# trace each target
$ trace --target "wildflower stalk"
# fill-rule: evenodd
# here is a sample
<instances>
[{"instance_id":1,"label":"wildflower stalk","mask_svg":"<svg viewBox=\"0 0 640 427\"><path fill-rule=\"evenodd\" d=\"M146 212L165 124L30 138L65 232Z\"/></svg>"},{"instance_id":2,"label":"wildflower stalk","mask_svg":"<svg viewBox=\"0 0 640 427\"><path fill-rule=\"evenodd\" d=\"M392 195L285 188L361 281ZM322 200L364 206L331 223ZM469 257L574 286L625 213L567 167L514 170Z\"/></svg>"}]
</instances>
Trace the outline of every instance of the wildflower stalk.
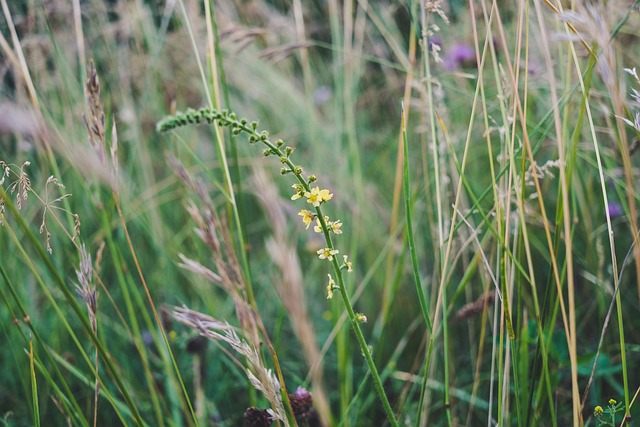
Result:
<instances>
[{"instance_id":1,"label":"wildflower stalk","mask_svg":"<svg viewBox=\"0 0 640 427\"><path fill-rule=\"evenodd\" d=\"M294 164L290 159L293 148L284 145L282 140L271 141L267 131L258 132L258 122L250 122L245 119L238 119L235 113L224 110L220 111L204 108L198 110L188 109L186 112L167 117L160 121L157 126L158 131L165 132L184 126L203 123L212 124L216 122L221 126L228 126L234 136L243 133L249 135L249 143L262 142L267 148L264 152L265 156L277 156L283 165L281 175L293 174L299 183L300 189L307 193L312 193L311 184L317 179L313 176L305 178L303 174L303 168ZM330 233L331 229L325 217L320 202L315 207L316 216L327 246L326 250L333 256L326 256L331 263L336 279L336 283L358 342L371 374L378 395L391 425L399 426L383 387L381 379L371 353L359 324L362 320L363 316L355 312L346 288L342 273L343 266L341 266L333 252L335 248Z\"/></svg>"}]
</instances>

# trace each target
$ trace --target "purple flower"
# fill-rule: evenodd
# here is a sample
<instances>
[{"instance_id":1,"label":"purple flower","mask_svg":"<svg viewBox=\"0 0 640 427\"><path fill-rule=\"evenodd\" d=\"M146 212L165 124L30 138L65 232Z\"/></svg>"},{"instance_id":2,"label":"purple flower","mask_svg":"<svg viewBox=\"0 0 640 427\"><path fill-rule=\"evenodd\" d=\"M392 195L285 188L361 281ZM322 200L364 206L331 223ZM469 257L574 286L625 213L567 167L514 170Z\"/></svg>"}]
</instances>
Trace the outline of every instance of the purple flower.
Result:
<instances>
[{"instance_id":1,"label":"purple flower","mask_svg":"<svg viewBox=\"0 0 640 427\"><path fill-rule=\"evenodd\" d=\"M435 35L428 38L428 46L431 51L433 45L436 45L441 48L443 45L442 39L440 36L436 35Z\"/></svg>"},{"instance_id":2,"label":"purple flower","mask_svg":"<svg viewBox=\"0 0 640 427\"><path fill-rule=\"evenodd\" d=\"M443 65L445 69L450 71L461 68L476 67L476 53L472 46L460 43L455 45L446 53Z\"/></svg>"},{"instance_id":3,"label":"purple flower","mask_svg":"<svg viewBox=\"0 0 640 427\"><path fill-rule=\"evenodd\" d=\"M310 392L303 387L302 386L298 386L294 396L301 399L305 399L311 396Z\"/></svg>"},{"instance_id":4,"label":"purple flower","mask_svg":"<svg viewBox=\"0 0 640 427\"><path fill-rule=\"evenodd\" d=\"M623 216L624 212L624 211L620 203L616 202L609 202L607 206L607 210L609 215L611 219L614 219Z\"/></svg>"}]
</instances>

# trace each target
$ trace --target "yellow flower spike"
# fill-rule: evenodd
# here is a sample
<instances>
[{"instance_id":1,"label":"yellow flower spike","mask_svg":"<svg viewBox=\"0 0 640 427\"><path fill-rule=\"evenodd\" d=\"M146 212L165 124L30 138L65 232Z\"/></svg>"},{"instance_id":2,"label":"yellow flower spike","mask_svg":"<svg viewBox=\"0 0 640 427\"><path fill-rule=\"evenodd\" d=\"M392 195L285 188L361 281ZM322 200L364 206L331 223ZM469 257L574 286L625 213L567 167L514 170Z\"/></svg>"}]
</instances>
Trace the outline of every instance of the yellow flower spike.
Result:
<instances>
[{"instance_id":1,"label":"yellow flower spike","mask_svg":"<svg viewBox=\"0 0 640 427\"><path fill-rule=\"evenodd\" d=\"M329 281L329 282L327 286L327 299L332 299L333 295L334 287L335 287L335 283L331 275L329 274L328 273Z\"/></svg>"},{"instance_id":2,"label":"yellow flower spike","mask_svg":"<svg viewBox=\"0 0 640 427\"><path fill-rule=\"evenodd\" d=\"M594 415L597 417L599 417L603 415L604 411L602 407L598 405L594 409Z\"/></svg>"},{"instance_id":3,"label":"yellow flower spike","mask_svg":"<svg viewBox=\"0 0 640 427\"><path fill-rule=\"evenodd\" d=\"M302 219L305 225L307 230L314 219L316 219L316 215L312 212L308 210L302 209L298 214L298 215L303 217Z\"/></svg>"},{"instance_id":4,"label":"yellow flower spike","mask_svg":"<svg viewBox=\"0 0 640 427\"><path fill-rule=\"evenodd\" d=\"M327 248L323 248L318 250L317 253L318 254L320 259L328 259L326 260L331 261L333 260L333 256L339 253L339 250Z\"/></svg>"},{"instance_id":5,"label":"yellow flower spike","mask_svg":"<svg viewBox=\"0 0 640 427\"><path fill-rule=\"evenodd\" d=\"M610 399L608 403L611 405L616 405L617 401L613 399Z\"/></svg>"}]
</instances>

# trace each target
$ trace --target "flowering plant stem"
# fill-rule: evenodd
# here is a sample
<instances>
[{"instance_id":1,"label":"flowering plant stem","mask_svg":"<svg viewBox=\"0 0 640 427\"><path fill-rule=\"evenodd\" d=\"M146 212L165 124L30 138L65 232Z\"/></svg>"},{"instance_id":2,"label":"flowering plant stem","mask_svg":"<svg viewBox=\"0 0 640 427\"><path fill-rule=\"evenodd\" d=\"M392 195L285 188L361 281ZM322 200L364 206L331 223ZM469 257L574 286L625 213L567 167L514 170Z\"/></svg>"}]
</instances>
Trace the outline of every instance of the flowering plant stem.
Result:
<instances>
[{"instance_id":1,"label":"flowering plant stem","mask_svg":"<svg viewBox=\"0 0 640 427\"><path fill-rule=\"evenodd\" d=\"M267 148L264 152L265 156L278 156L284 167L280 170L282 175L292 173L296 178L304 192L310 194L312 190L310 185L316 179L313 175L305 179L302 167L295 165L290 159L290 155L293 150L290 146L282 149L284 144L283 140L270 141L266 131L258 132L258 122L250 122L245 119L238 119L234 113L226 111L219 111L207 108L196 110L190 109L183 113L179 113L165 118L158 123L157 128L160 132L164 132L187 125L204 123L211 124L216 121L219 125L229 127L233 135L244 133L248 134L250 143L262 142ZM359 345L364 356L380 399L389 421L393 427L399 426L383 387L382 382L369 348L359 324L362 320L361 315L356 314L345 286L342 271L346 265L341 266L335 256L328 256L336 276L337 286L341 296ZM321 203L314 204L317 219L326 241L328 251L333 255L331 251L335 249L330 233L330 227L326 220L321 207Z\"/></svg>"}]
</instances>

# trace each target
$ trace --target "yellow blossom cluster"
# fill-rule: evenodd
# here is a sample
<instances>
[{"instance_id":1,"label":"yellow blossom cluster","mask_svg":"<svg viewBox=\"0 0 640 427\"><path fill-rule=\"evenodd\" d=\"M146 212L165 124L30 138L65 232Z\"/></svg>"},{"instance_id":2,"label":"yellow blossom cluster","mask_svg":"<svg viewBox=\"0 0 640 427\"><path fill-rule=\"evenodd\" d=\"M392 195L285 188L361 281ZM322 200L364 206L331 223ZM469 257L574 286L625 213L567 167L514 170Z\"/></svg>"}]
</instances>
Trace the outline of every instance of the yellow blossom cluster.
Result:
<instances>
[{"instance_id":1,"label":"yellow blossom cluster","mask_svg":"<svg viewBox=\"0 0 640 427\"><path fill-rule=\"evenodd\" d=\"M343 233L341 220L332 220L327 216L319 217L320 211L319 209L320 205L332 199L333 195L328 189L321 189L318 187L311 188L306 185L300 184L293 184L294 193L291 197L291 200L306 198L307 202L316 208L316 212L308 209L303 209L298 212L298 216L302 217L302 220L305 225L305 229L309 229L311 223L315 221L314 232L319 233L325 232L322 219L324 219L324 225L327 231L338 235ZM319 258L333 261L335 256L339 254L339 250L331 247L325 247L317 251ZM327 288L327 299L332 299L334 290L339 289L330 273ZM352 262L348 260L347 255L343 255L343 263L339 268L352 272ZM367 320L363 315L364 319L359 319L360 322ZM315 177L310 182L315 181Z\"/></svg>"}]
</instances>

